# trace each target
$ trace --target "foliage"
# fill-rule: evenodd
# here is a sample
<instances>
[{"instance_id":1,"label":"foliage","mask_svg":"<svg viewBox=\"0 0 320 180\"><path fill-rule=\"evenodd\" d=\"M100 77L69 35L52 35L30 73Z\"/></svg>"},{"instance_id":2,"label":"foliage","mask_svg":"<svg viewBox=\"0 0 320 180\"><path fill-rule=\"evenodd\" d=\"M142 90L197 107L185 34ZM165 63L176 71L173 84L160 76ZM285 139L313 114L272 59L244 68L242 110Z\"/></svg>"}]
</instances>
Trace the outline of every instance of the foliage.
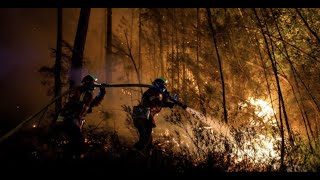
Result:
<instances>
[{"instance_id":1,"label":"foliage","mask_svg":"<svg viewBox=\"0 0 320 180\"><path fill-rule=\"evenodd\" d=\"M206 128L209 121L202 121L193 117L188 113L175 108L163 119L173 127L161 134L155 135L155 151L148 160L138 157L125 143L120 141L117 132L109 132L105 130L98 132L87 129L88 145L88 158L100 157L111 162L119 161L121 165L134 166L139 164L181 173L191 169L195 172L224 171L232 172L239 171L279 171L281 151L284 147L284 163L287 171L319 171L319 126L320 76L319 49L320 43L318 35L320 30L319 18L320 10L311 8L283 8L256 8L257 18L253 10L248 8L220 9L211 9L213 24L225 79L226 97L226 104L229 116L228 126L231 139L227 138L215 129ZM198 109L207 118L212 117L210 122L220 123L223 116L222 93L218 63L210 32L205 9L199 8L187 9L173 8L169 9L153 8L134 9L131 22L136 22L141 17L141 26L129 22L128 18L122 17L121 22L113 34L113 51L118 59L130 58L131 61L117 61L123 64L124 71L128 77L134 71L146 81L158 76L161 68L161 53L166 65L166 75L170 83L170 92L179 94L183 102L194 109ZM292 128L295 144L291 145L288 140L286 131L284 138L280 134L280 115L283 116L283 107L279 103L279 93L271 63L274 61L288 117L288 122ZM249 103L251 98L266 100L275 112L274 124L257 115L255 106ZM64 42L62 74L63 86L67 85L69 63L71 58L72 46ZM54 67L45 66L38 71L44 75L43 84L47 86L52 96ZM131 133L137 133L132 123L132 107L123 104L122 109L127 113L126 124ZM139 38L132 36L135 28L140 28ZM314 134L307 138L306 129ZM106 113L104 118L109 118L111 114ZM260 154L264 149L268 149L265 154ZM282 148L281 137L285 143ZM138 57L143 61L138 64ZM42 152L38 147L32 147ZM52 55L56 54L53 48ZM138 53L138 45L141 49Z\"/></svg>"}]
</instances>

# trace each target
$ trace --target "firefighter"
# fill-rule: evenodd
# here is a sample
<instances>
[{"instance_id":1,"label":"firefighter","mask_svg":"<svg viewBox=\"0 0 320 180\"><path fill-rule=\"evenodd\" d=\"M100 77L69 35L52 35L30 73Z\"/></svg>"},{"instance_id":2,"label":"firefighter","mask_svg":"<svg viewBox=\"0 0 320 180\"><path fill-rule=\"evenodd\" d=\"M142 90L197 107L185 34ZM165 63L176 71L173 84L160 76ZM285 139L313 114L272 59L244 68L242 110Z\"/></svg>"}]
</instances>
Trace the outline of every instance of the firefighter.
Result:
<instances>
[{"instance_id":1,"label":"firefighter","mask_svg":"<svg viewBox=\"0 0 320 180\"><path fill-rule=\"evenodd\" d=\"M134 149L144 153L149 152L152 147L152 128L156 127L154 116L160 112L162 108L173 108L175 104L181 105L182 108L186 109L187 106L181 103L174 98L170 96L167 90L167 80L161 77L156 79L152 82L152 86L146 91L143 93L141 101L138 105L133 107L133 119L134 125L137 129L139 134L139 139L134 145Z\"/></svg>"},{"instance_id":2,"label":"firefighter","mask_svg":"<svg viewBox=\"0 0 320 180\"><path fill-rule=\"evenodd\" d=\"M81 158L83 149L84 138L82 133L82 129L84 122L84 118L87 114L92 112L92 108L99 105L102 101L106 93L105 86L106 88L106 84L99 84L100 90L98 95L94 97L94 91L98 85L96 77L92 75L88 75L83 78L81 82L82 84L74 89L71 93L69 97L67 102L61 110L55 124L55 127L61 127L66 134L69 141L66 147L65 156L69 157L76 158L76 159Z\"/></svg>"}]
</instances>

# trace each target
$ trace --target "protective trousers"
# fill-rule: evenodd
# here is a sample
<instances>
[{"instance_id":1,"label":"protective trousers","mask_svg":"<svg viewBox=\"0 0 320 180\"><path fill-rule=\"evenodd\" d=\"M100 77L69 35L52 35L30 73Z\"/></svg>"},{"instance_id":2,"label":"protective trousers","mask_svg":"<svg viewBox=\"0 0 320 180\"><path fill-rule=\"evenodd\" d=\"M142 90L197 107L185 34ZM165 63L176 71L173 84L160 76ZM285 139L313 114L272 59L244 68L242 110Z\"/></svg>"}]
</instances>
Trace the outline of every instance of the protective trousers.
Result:
<instances>
[{"instance_id":1,"label":"protective trousers","mask_svg":"<svg viewBox=\"0 0 320 180\"><path fill-rule=\"evenodd\" d=\"M139 133L139 138L138 142L135 143L134 146L136 149L144 151L145 150L150 150L150 149L152 146L152 131L153 125L152 127L152 122L150 119L146 119L136 118L138 119L134 119L134 125L137 129Z\"/></svg>"}]
</instances>

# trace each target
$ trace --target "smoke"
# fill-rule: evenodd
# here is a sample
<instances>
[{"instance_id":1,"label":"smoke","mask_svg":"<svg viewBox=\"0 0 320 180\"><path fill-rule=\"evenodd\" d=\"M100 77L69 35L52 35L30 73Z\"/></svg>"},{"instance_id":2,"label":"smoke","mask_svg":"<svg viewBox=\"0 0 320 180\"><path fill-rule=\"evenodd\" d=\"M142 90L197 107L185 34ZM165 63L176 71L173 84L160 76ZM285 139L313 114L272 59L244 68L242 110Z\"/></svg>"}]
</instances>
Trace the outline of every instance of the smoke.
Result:
<instances>
[{"instance_id":1,"label":"smoke","mask_svg":"<svg viewBox=\"0 0 320 180\"><path fill-rule=\"evenodd\" d=\"M12 8L8 9L1 9L0 14L0 22L2 25L0 36L0 83L6 88L1 88L0 93L0 97L2 101L0 111L2 115L1 122L10 126L14 125L26 119L27 117L36 112L49 102L49 99L46 95L47 90L43 88L41 84L41 75L37 70L44 65L49 65L53 62L50 56L50 47L55 47L56 39L55 32L55 13L54 15L55 9L27 8ZM16 107L19 106L19 111Z\"/></svg>"},{"instance_id":2,"label":"smoke","mask_svg":"<svg viewBox=\"0 0 320 180\"><path fill-rule=\"evenodd\" d=\"M15 62L13 61L9 61L7 60L14 59L14 54L10 52L10 49L6 48L0 48L0 57L1 61L0 72L0 80L4 80L4 78L8 77L10 73L11 72L13 71L15 66Z\"/></svg>"},{"instance_id":3,"label":"smoke","mask_svg":"<svg viewBox=\"0 0 320 180\"><path fill-rule=\"evenodd\" d=\"M82 70L83 71L81 68L71 68L69 72L70 74L70 79L73 83L74 86L78 86L81 85L81 80L83 76Z\"/></svg>"},{"instance_id":4,"label":"smoke","mask_svg":"<svg viewBox=\"0 0 320 180\"><path fill-rule=\"evenodd\" d=\"M56 58L52 58L50 48L56 48L57 26L57 9L53 8L22 8L20 9L1 9L0 14L0 21L4 28L1 29L0 38L0 81L2 85L6 85L6 88L1 88L1 114L5 115L0 122L13 122L18 123L24 120L30 115L38 111L50 102L52 97L47 96L48 89L41 84L43 77L38 71L43 66L53 67ZM82 70L74 69L68 73L75 79L75 84L81 84L81 78L87 74L91 74L97 77L100 83L106 82L105 51L105 8L94 8L90 17L89 26L84 53L84 62ZM99 126L102 127L106 126L119 130L120 134L126 136L128 133L125 123L125 114L120 106L124 104L133 106L137 104L138 98L135 94L137 88L133 88L128 92L133 92L133 95L125 94L128 90L125 91L121 88L108 88L106 96L101 105L95 109L93 114L87 118L89 122L99 123L104 117L104 112L109 112L111 115L109 119L103 121ZM72 45L75 37L80 8L63 8L63 39ZM112 67L112 81L106 83L137 83L137 81L124 77L128 73L123 70L121 65ZM117 28L121 17L126 14L123 9L114 9L113 14L113 31ZM21 106L18 112L17 105Z\"/></svg>"}]
</instances>

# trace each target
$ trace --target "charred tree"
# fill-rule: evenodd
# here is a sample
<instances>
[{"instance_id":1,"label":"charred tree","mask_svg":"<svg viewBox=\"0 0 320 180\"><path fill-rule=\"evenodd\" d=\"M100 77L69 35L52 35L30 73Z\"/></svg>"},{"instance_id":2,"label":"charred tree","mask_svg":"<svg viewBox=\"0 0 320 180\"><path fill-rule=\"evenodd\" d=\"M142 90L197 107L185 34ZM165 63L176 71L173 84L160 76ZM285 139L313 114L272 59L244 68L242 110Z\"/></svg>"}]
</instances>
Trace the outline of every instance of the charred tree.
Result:
<instances>
[{"instance_id":1,"label":"charred tree","mask_svg":"<svg viewBox=\"0 0 320 180\"><path fill-rule=\"evenodd\" d=\"M81 72L83 64L83 57L86 39L89 21L90 14L91 8L81 8L80 13L76 35L74 42L73 52L72 54L70 76L71 76L69 86L70 84L70 88L72 88L77 84L81 82L81 78L82 76Z\"/></svg>"},{"instance_id":2,"label":"charred tree","mask_svg":"<svg viewBox=\"0 0 320 180\"><path fill-rule=\"evenodd\" d=\"M292 145L294 144L294 142L290 128L287 115L285 106L282 93L278 75L278 71L276 65L276 60L272 58L272 57L266 36L264 32L262 24L255 9L253 8L254 13L256 17L257 21L261 31L268 54L269 58L271 62L272 68L273 69L277 87L279 99L279 117L281 124L282 143L281 154L281 165L280 169L283 171L285 171L284 157L284 145L285 147L284 140L284 132L282 119L282 115L283 113L284 117L288 133L289 139Z\"/></svg>"},{"instance_id":3,"label":"charred tree","mask_svg":"<svg viewBox=\"0 0 320 180\"><path fill-rule=\"evenodd\" d=\"M293 92L303 120L305 127L307 135L310 148L311 152L313 152L314 151L311 143L311 139L309 133L310 130L310 132L316 146L315 138L313 134L312 128L311 128L309 119L304 107L303 108L303 103L301 103L299 102L294 88L292 84L290 83L289 83ZM287 49L287 46L284 42L283 44L285 56L287 58L285 58L288 62L290 66L291 73L293 74L293 78L297 88L298 92L301 98L301 94L299 84L297 80L297 76L299 76L293 65L292 61ZM272 17L275 23L279 36L283 43L283 40L283 36L280 30L277 20L276 20L274 12L272 8L270 9L271 11ZM308 129L309 127L309 130Z\"/></svg>"},{"instance_id":4,"label":"charred tree","mask_svg":"<svg viewBox=\"0 0 320 180\"><path fill-rule=\"evenodd\" d=\"M138 39L139 38L138 42L139 40L138 49L138 57L139 55L138 59L139 57L138 62L139 76L141 79L141 81L143 81L142 72L142 65L141 48L142 42L141 44L142 38L142 28L141 13L141 8L139 8L139 18L138 16L139 20L138 18L139 23L138 21L139 25L138 23L139 32L138 30L139 35Z\"/></svg>"},{"instance_id":5,"label":"charred tree","mask_svg":"<svg viewBox=\"0 0 320 180\"><path fill-rule=\"evenodd\" d=\"M56 58L54 70L55 85L54 86L54 98L60 97L62 89L61 84L61 70L62 66L61 62L62 56L62 18L63 12L62 8L58 8L57 11L57 33ZM58 98L56 102L55 103L55 114L57 115L59 112L62 106L62 99L60 98Z\"/></svg>"},{"instance_id":6,"label":"charred tree","mask_svg":"<svg viewBox=\"0 0 320 180\"><path fill-rule=\"evenodd\" d=\"M215 36L215 32L214 31L212 22L211 17L211 12L209 8L206 8L207 12L208 21L209 27L211 31L213 40L213 45L215 48L219 65L220 75L222 87L223 106L224 118L224 119L226 123L228 122L227 111L226 105L225 90L225 85L224 80L222 67L222 63L220 58L218 49Z\"/></svg>"},{"instance_id":7,"label":"charred tree","mask_svg":"<svg viewBox=\"0 0 320 180\"><path fill-rule=\"evenodd\" d=\"M107 14L106 37L106 78L105 78L107 83L110 83L112 80L112 8L107 8ZM113 97L112 94L112 90L110 89L108 94L110 95L107 97L111 98Z\"/></svg>"}]
</instances>

